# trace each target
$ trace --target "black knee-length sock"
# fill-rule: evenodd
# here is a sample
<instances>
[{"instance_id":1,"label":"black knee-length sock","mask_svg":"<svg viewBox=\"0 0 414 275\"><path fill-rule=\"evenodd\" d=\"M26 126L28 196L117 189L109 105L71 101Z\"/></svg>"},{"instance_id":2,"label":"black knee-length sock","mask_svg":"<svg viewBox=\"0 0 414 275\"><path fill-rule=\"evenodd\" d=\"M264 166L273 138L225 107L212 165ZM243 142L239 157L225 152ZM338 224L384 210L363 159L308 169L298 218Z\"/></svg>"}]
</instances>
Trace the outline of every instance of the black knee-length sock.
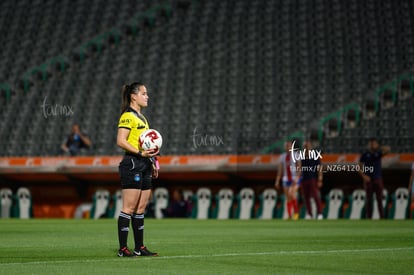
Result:
<instances>
[{"instance_id":1,"label":"black knee-length sock","mask_svg":"<svg viewBox=\"0 0 414 275\"><path fill-rule=\"evenodd\" d=\"M123 212L120 212L118 219L118 234L120 249L127 247L127 242L129 229L129 225L131 220L131 215L127 214Z\"/></svg>"},{"instance_id":2,"label":"black knee-length sock","mask_svg":"<svg viewBox=\"0 0 414 275\"><path fill-rule=\"evenodd\" d=\"M132 222L131 222L133 230L135 243L135 249L138 250L143 246L144 232L144 214L138 214L134 213L132 216Z\"/></svg>"}]
</instances>

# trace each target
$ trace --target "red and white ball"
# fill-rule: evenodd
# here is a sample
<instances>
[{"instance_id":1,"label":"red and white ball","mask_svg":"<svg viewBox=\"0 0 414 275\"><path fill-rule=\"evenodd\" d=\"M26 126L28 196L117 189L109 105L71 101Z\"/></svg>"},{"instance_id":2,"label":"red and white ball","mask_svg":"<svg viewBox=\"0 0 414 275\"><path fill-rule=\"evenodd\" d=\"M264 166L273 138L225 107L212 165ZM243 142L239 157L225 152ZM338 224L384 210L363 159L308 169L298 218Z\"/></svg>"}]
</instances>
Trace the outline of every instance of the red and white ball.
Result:
<instances>
[{"instance_id":1,"label":"red and white ball","mask_svg":"<svg viewBox=\"0 0 414 275\"><path fill-rule=\"evenodd\" d=\"M156 130L153 129L149 129L145 131L140 135L139 140L140 147L144 150L157 149L161 149L163 140L161 134Z\"/></svg>"}]
</instances>

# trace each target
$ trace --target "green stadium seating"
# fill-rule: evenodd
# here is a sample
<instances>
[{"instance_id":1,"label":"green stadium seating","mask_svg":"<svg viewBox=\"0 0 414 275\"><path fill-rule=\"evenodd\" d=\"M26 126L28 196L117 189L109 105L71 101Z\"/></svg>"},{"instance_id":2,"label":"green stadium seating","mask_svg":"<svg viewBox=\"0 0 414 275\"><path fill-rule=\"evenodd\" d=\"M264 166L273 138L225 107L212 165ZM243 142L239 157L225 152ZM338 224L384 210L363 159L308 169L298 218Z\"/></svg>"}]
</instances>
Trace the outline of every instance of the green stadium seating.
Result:
<instances>
[{"instance_id":1,"label":"green stadium seating","mask_svg":"<svg viewBox=\"0 0 414 275\"><path fill-rule=\"evenodd\" d=\"M73 121L79 121L89 132L95 148L88 153L99 155L117 155L122 153L115 144L115 130L119 114L120 86L138 79L148 84L151 106L145 112L153 127L159 129L167 142L163 148L163 154L245 154L281 152L284 141L293 137L304 139L310 137L327 153L353 153L365 146L366 136L380 132L396 153L413 152L412 109L414 91L411 71L414 64L414 38L412 32L413 3L406 1L394 1L388 5L367 5L357 0L349 0L343 9L340 4L317 1L312 5L305 0L291 2L265 1L125 1L121 3L99 0L92 6L87 2L64 0L55 5L23 0L16 6L13 0L4 0L1 5L2 19L13 18L13 22L0 24L1 83L9 83L9 88L0 88L9 101L0 110L2 122L15 115L15 111L24 101L26 106L16 119L37 125L27 133L25 124L14 128L7 121L0 126L0 156L53 156ZM48 103L74 107L75 116L45 119L39 107L47 96ZM192 146L191 137L195 128L204 130L201 134L223 137L224 146ZM360 8L368 9L370 14L355 21L354 14ZM329 15L319 12L327 8L338 11ZM93 127L96 120L102 121L101 127ZM19 91L33 91L25 94Z\"/></svg>"}]
</instances>

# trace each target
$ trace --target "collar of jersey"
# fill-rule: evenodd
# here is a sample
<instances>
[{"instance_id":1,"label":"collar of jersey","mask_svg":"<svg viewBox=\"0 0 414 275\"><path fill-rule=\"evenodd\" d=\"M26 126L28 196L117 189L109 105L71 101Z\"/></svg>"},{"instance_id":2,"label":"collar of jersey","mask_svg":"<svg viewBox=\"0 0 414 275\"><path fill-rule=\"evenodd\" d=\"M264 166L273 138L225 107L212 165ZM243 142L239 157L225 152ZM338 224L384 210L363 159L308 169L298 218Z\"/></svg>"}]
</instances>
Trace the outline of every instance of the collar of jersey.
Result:
<instances>
[{"instance_id":1,"label":"collar of jersey","mask_svg":"<svg viewBox=\"0 0 414 275\"><path fill-rule=\"evenodd\" d=\"M137 111L130 107L127 107L129 108L125 111L127 112L131 112L138 118L144 122L145 125L147 123L145 117L144 117L137 112Z\"/></svg>"}]
</instances>

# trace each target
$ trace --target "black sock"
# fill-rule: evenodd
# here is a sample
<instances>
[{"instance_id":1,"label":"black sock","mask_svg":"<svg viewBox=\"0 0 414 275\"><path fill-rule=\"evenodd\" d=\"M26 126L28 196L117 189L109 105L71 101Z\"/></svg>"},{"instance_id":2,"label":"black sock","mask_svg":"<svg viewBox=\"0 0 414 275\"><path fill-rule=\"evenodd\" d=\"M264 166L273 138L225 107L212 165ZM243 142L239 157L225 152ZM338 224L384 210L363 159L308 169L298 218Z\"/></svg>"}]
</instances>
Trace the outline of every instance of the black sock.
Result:
<instances>
[{"instance_id":1,"label":"black sock","mask_svg":"<svg viewBox=\"0 0 414 275\"><path fill-rule=\"evenodd\" d=\"M127 243L129 228L130 221L132 216L123 212L120 212L118 219L118 234L120 249L127 247Z\"/></svg>"},{"instance_id":2,"label":"black sock","mask_svg":"<svg viewBox=\"0 0 414 275\"><path fill-rule=\"evenodd\" d=\"M134 213L132 216L132 226L134 235L135 245L135 250L139 250L143 245L144 227L144 214L138 214Z\"/></svg>"}]
</instances>

